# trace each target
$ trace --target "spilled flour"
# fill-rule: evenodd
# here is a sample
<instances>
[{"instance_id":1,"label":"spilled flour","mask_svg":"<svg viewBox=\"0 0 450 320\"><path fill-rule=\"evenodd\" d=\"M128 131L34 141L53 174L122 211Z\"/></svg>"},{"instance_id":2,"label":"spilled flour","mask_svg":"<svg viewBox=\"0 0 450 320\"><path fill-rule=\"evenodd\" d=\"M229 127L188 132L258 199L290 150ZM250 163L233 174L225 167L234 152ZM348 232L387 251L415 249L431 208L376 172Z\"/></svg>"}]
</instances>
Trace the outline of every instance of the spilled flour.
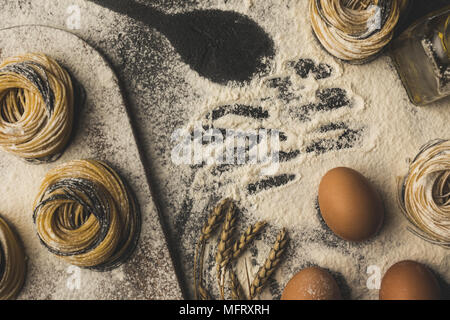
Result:
<instances>
[{"instance_id":1,"label":"spilled flour","mask_svg":"<svg viewBox=\"0 0 450 320\"><path fill-rule=\"evenodd\" d=\"M443 283L450 281L449 252L420 240L406 230L407 224L397 204L396 177L405 174L408 167L408 159L417 153L421 145L434 138L449 138L450 113L448 100L420 109L411 104L390 60L385 54L368 65L356 66L342 63L326 53L312 35L307 13L307 1L290 1L286 4L259 4L249 1L239 4L234 0L218 6L225 10L237 10L255 19L273 38L277 50L269 71L243 86L230 84L226 86L215 84L190 71L185 78L199 96L204 97L203 103L198 105L185 128L191 132L201 127L205 136L210 129L243 131L266 129L280 131L280 164L277 172L269 176L261 175L264 164L201 164L190 168L195 172L187 198L192 207L181 241L189 254L186 263L189 269L192 265L192 250L202 224L209 210L218 199L228 197L235 199L242 212L240 218L243 222L239 231L249 224L262 219L268 220L271 226L248 251L248 255L237 264L242 284L246 283L243 260L247 259L251 278L264 261L279 228L287 227L291 241L281 267L262 295L263 298L278 298L285 284L299 270L312 264L329 269L339 282L346 298L357 299L373 299L378 297L378 289L369 283L394 263L403 259L415 259L429 265L442 279ZM336 237L322 221L317 204L317 192L320 179L328 170L338 166L348 166L360 171L374 184L382 196L386 209L386 220L380 233L371 240L361 243L350 243ZM214 240L206 263L210 271L205 281L215 295ZM203 141L203 148L212 143Z\"/></svg>"},{"instance_id":2,"label":"spilled flour","mask_svg":"<svg viewBox=\"0 0 450 320\"><path fill-rule=\"evenodd\" d=\"M396 177L407 173L408 159L415 155L422 144L439 137L448 139L450 114L448 100L418 109L410 103L389 58L384 55L367 65L355 66L341 63L326 53L313 37L308 17L306 0L267 1L241 0L142 0L136 1L171 15L193 10L212 9L235 11L247 16L263 28L273 40L275 55L266 61L269 67L264 74L254 76L250 83L221 85L202 77L186 64L165 36L150 26L82 0L24 0L19 2L3 1L2 27L19 23L36 23L66 28L67 7L76 3L81 9L81 29L72 31L101 51L108 59L121 80L122 88L130 102L127 106L133 118L141 149L148 161L145 165L153 175L150 183L157 194L168 229L183 284L187 286L186 297L192 297L192 272L194 247L206 216L217 201L227 196L234 198L240 210L238 232L257 220L268 219L269 225L238 262L239 278L245 288L246 278L243 269L246 260L252 278L263 262L280 228L287 226L290 242L282 263L262 294L263 298L279 298L286 283L301 268L318 265L329 270L335 276L346 298L359 299L376 299L378 295L376 276L400 259L415 259L429 265L443 281L450 281L450 259L447 251L418 239L406 230L407 224L396 202ZM320 179L325 172L338 165L350 166L363 174L377 187L386 207L386 219L380 234L367 242L356 244L340 240L325 226L317 209L317 192ZM171 161L171 152L177 141L171 141L171 134L178 128L190 130L199 122L206 127L240 130L266 128L280 131L280 167L274 175L260 176L264 165L177 165ZM144 240L139 257L148 262L141 264L134 259L127 269L111 275L83 275L82 287L89 279L95 290L86 292L90 298L139 297L147 290L156 298L178 298L179 294L169 268L164 268L158 263L169 258L157 245L163 238L158 229L155 215L150 215L142 235ZM205 266L205 284L208 290L218 298L214 258L216 242L214 238L207 248ZM39 290L26 292L26 297L73 297L73 293L66 290L65 281L47 283ZM95 283L110 281L109 276L125 290L107 292ZM97 138L91 141L109 146L109 140ZM60 274L66 275L66 264L58 268ZM36 242L44 260L48 256ZM127 162L119 158L117 162L127 168ZM62 288L54 295L49 294L57 288Z\"/></svg>"}]
</instances>

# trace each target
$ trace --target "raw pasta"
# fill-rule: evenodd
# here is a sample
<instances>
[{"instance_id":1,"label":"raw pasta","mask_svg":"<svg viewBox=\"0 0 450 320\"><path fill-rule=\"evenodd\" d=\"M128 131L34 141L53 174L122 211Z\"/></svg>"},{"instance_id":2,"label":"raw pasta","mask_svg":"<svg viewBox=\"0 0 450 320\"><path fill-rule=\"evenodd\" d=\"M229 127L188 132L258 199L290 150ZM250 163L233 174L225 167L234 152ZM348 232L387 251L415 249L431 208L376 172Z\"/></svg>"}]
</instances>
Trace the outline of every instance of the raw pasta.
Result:
<instances>
[{"instance_id":1,"label":"raw pasta","mask_svg":"<svg viewBox=\"0 0 450 320\"><path fill-rule=\"evenodd\" d=\"M63 151L69 140L72 132L74 95L71 77L55 60L41 53L31 53L8 58L0 64L0 145L4 150L17 156L33 162L53 161L57 159Z\"/></svg>"},{"instance_id":2,"label":"raw pasta","mask_svg":"<svg viewBox=\"0 0 450 320\"><path fill-rule=\"evenodd\" d=\"M313 29L319 41L328 52L340 59L356 63L362 63L367 61L378 53L389 43L393 36L394 29L399 20L400 14L408 2L407 0L394 1L386 0L310 0L310 16Z\"/></svg>"},{"instance_id":3,"label":"raw pasta","mask_svg":"<svg viewBox=\"0 0 450 320\"><path fill-rule=\"evenodd\" d=\"M25 255L22 246L19 242L18 236L13 231L5 220L0 217L0 300L6 300L15 298L21 290L25 279L26 269Z\"/></svg>"},{"instance_id":4,"label":"raw pasta","mask_svg":"<svg viewBox=\"0 0 450 320\"><path fill-rule=\"evenodd\" d=\"M430 242L450 248L450 140L434 140L424 146L412 162L408 173L405 177L401 186L400 191L399 198L403 212L414 227L411 231L422 238Z\"/></svg>"},{"instance_id":5,"label":"raw pasta","mask_svg":"<svg viewBox=\"0 0 450 320\"><path fill-rule=\"evenodd\" d=\"M75 160L59 166L47 173L34 204L34 220L40 240L48 250L71 264L103 271L117 267L130 255L137 243L140 231L140 215L135 198L116 172L104 162L92 160Z\"/></svg>"}]
</instances>

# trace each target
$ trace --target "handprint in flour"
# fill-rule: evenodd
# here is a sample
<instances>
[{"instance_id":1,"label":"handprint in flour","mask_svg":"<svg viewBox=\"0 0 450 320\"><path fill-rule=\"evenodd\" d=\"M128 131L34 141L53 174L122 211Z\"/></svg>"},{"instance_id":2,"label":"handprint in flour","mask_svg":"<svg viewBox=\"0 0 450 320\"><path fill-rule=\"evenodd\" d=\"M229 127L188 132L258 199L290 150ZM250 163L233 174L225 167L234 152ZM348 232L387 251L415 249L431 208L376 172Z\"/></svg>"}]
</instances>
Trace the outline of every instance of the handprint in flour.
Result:
<instances>
[{"instance_id":1,"label":"handprint in flour","mask_svg":"<svg viewBox=\"0 0 450 320\"><path fill-rule=\"evenodd\" d=\"M317 63L310 59L301 59L285 63L285 72L280 76L273 76L262 79L256 94L248 94L252 98L217 105L208 111L189 133L189 137L184 142L184 146L192 147L188 153L194 155L193 164L196 169L216 177L219 188L230 183L234 185L241 183L241 187L249 196L265 190L278 188L295 180L297 174L283 164L292 163L308 156L313 159L327 153L358 147L362 145L364 126L351 120L352 109L362 104L361 99L347 89L334 87L335 71L332 66L324 63ZM247 168L251 175L243 174L241 168Z\"/></svg>"}]
</instances>

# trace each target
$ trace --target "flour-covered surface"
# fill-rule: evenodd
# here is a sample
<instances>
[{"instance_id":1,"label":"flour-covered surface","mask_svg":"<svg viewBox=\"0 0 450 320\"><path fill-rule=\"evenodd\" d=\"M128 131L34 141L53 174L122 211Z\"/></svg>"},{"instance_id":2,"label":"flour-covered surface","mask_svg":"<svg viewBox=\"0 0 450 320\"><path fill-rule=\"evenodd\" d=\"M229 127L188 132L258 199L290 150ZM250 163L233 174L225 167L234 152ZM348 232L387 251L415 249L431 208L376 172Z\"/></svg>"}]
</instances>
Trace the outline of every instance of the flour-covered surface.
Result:
<instances>
[{"instance_id":1,"label":"flour-covered surface","mask_svg":"<svg viewBox=\"0 0 450 320\"><path fill-rule=\"evenodd\" d=\"M180 0L136 1L141 5L164 12L159 21L136 20L84 1L34 1L4 2L1 26L22 23L39 23L68 28L67 18L72 16L68 6L75 5L80 9L80 24L74 32L98 49L109 59L119 77L144 156L156 202L160 205L163 219L185 297L192 297L192 276L194 247L201 227L214 204L223 197L232 197L240 208L238 231L256 221L266 219L270 224L238 262L239 278L245 284L244 262L247 261L250 277L254 276L269 251L278 231L283 227L287 227L290 242L280 267L262 294L263 298L279 298L284 285L298 270L311 265L318 265L329 270L337 278L346 299L377 299L377 271L384 273L391 264L404 259L412 259L425 263L435 271L444 285L450 281L449 252L420 240L407 230L407 224L396 201L397 189L396 177L406 174L408 162L428 140L449 137L450 103L448 99L420 109L411 104L389 58L385 54L367 65L355 66L344 64L327 54L317 42L311 32L306 0L271 1L235 0L186 1ZM168 30L156 26L171 22L170 14L182 14L196 9L235 11L250 18L262 28L273 41L273 55L261 63L267 67L244 83L223 83L223 77L200 76L197 65L189 66L190 60L175 50L174 39L164 34ZM386 209L385 223L377 236L365 243L352 243L339 239L324 224L318 211L317 192L320 179L326 171L337 166L349 166L359 171L371 181L382 196ZM247 131L261 128L280 131L280 166L277 172L267 176L261 175L265 166L252 164L232 165L182 165L172 162L172 150L179 142L170 138L177 128L195 132L196 126L204 130L211 128ZM207 246L204 277L207 289L218 298L214 260L215 238Z\"/></svg>"},{"instance_id":2,"label":"flour-covered surface","mask_svg":"<svg viewBox=\"0 0 450 320\"><path fill-rule=\"evenodd\" d=\"M76 126L73 138L69 146L60 159L53 163L36 165L2 152L0 154L0 191L3 200L0 206L0 214L13 224L22 239L26 254L28 270L25 285L19 297L23 299L148 299L165 297L169 298L178 296L177 283L157 214L147 182L122 95L116 76L97 51L75 36L64 31L46 27L28 26L0 30L0 58L31 52L42 52L54 58L71 73L84 88L86 95L86 103L82 106L76 104ZM142 215L142 233L136 250L127 262L113 271L99 272L74 267L63 262L46 250L39 240L32 220L33 202L39 187L47 171L57 165L73 159L88 159L105 160L123 176L137 196Z\"/></svg>"}]
</instances>

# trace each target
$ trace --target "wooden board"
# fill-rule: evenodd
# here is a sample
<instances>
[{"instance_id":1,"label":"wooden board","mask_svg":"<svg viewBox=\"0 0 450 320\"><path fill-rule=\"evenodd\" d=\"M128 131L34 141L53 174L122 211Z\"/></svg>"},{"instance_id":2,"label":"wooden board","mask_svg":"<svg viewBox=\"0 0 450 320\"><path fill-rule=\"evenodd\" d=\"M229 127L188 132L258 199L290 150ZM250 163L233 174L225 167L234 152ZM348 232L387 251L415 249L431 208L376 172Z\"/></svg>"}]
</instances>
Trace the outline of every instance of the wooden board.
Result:
<instances>
[{"instance_id":1,"label":"wooden board","mask_svg":"<svg viewBox=\"0 0 450 320\"><path fill-rule=\"evenodd\" d=\"M154 287L155 280L173 288L178 288L170 257L147 180L126 108L116 76L100 54L78 37L65 31L41 26L22 26L0 30L0 58L28 52L42 52L52 57L69 70L84 88L86 92L86 101L83 107L76 109L76 126L74 136L67 149L59 160L53 163L36 165L31 164L4 152L0 152L0 192L2 200L0 204L0 214L12 224L22 238L28 260L28 271L25 286L19 297L25 299L134 299L179 298L166 296L164 290L157 291L161 286ZM120 267L110 272L96 272L71 266L63 262L49 252L40 244L32 220L32 204L42 179L48 170L69 160L87 158L103 160L111 164L128 182L138 198L142 215L142 228L140 240L136 250L129 261Z\"/></svg>"}]
</instances>

